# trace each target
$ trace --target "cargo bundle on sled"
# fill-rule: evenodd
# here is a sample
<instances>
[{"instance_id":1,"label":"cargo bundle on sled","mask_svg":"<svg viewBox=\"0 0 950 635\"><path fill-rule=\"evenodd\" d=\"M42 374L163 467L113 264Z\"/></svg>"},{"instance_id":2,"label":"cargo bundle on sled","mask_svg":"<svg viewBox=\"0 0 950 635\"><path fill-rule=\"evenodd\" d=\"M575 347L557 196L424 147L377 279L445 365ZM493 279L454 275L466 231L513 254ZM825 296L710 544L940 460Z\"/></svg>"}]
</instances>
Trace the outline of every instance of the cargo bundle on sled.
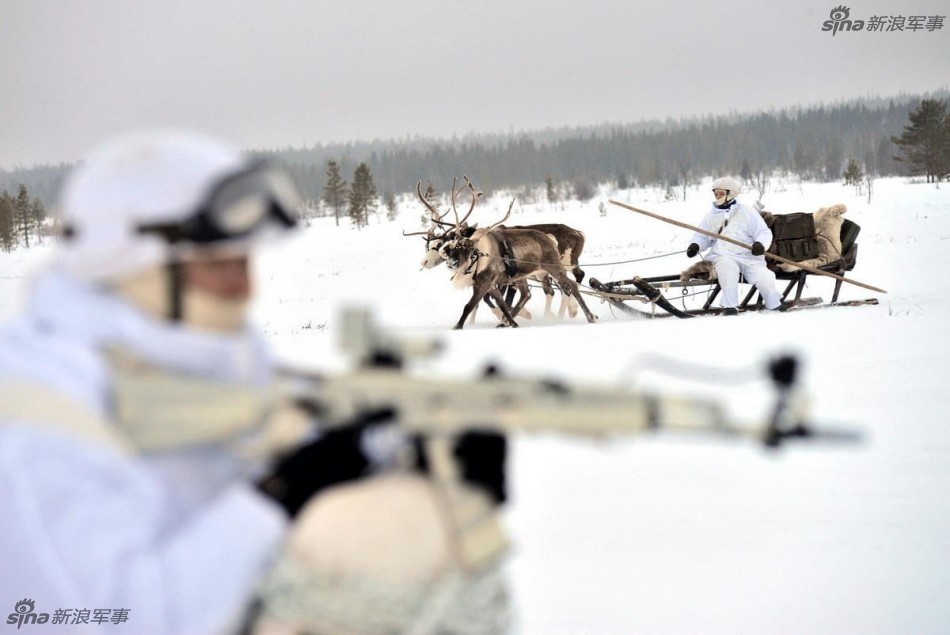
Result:
<instances>
[{"instance_id":1,"label":"cargo bundle on sled","mask_svg":"<svg viewBox=\"0 0 950 635\"><path fill-rule=\"evenodd\" d=\"M879 303L875 298L844 301L838 300L842 284L848 282L879 291L884 291L844 277L856 266L858 249L857 239L861 228L857 223L842 217L847 208L843 205L835 205L812 213L774 214L762 212L763 218L773 234L773 241L767 252L768 267L774 271L779 285L786 284L780 295L784 306L791 309L831 306L848 306ZM589 284L612 306L629 313L654 317L676 316L682 318L722 313L722 308L713 305L721 290L712 264L701 261L679 274L650 277L638 277L608 282L591 279ZM819 297L802 297L807 281L828 277L834 284L830 303ZM739 305L739 311L754 311L763 309L763 299L752 286ZM688 304L688 298L705 295L705 300L698 308L695 300ZM623 205L629 209L655 216L641 210ZM638 304L648 304L650 308L636 308Z\"/></svg>"}]
</instances>

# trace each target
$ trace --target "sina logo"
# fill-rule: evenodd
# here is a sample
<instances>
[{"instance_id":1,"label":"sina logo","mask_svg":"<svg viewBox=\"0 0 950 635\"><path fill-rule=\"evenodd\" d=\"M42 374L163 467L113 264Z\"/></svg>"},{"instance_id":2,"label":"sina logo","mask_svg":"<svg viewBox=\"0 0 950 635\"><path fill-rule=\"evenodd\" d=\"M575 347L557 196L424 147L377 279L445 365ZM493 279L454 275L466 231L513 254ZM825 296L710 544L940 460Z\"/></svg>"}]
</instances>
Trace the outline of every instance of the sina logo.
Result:
<instances>
[{"instance_id":1,"label":"sina logo","mask_svg":"<svg viewBox=\"0 0 950 635\"><path fill-rule=\"evenodd\" d=\"M864 27L864 20L849 20L850 9L843 5L839 5L830 12L830 19L823 22L822 31L831 31L833 36L840 31L861 31Z\"/></svg>"},{"instance_id":2,"label":"sina logo","mask_svg":"<svg viewBox=\"0 0 950 635\"><path fill-rule=\"evenodd\" d=\"M24 599L16 603L13 613L9 614L6 623L11 625L16 624L18 630L24 624L45 624L49 619L49 614L45 613L34 613L34 602L30 599Z\"/></svg>"}]
</instances>

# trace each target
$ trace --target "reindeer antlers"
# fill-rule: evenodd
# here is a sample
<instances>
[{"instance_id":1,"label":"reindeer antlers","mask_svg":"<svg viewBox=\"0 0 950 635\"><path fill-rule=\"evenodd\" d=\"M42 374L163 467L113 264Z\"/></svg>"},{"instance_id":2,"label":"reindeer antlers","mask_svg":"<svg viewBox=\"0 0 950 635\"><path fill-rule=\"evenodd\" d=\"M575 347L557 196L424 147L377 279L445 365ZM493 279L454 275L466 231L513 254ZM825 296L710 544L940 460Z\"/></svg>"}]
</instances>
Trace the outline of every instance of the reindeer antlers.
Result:
<instances>
[{"instance_id":1,"label":"reindeer antlers","mask_svg":"<svg viewBox=\"0 0 950 635\"><path fill-rule=\"evenodd\" d=\"M469 177L463 175L464 183L458 187L458 179L454 178L450 195L451 205L455 220L454 229L461 229L473 211L479 199L483 196L482 192L477 190ZM442 216L421 191L421 179L416 184L416 193L420 200L430 213L433 225L427 231L413 232L402 232L404 236L423 235L432 235L436 227L449 228L453 225L442 220ZM457 207L457 201L458 195L467 188L471 193L471 202L468 211L460 219ZM514 198L505 217L496 223L492 227L499 225L509 218L514 202Z\"/></svg>"},{"instance_id":2,"label":"reindeer antlers","mask_svg":"<svg viewBox=\"0 0 950 635\"><path fill-rule=\"evenodd\" d=\"M456 189L457 179L453 179L452 193L451 196L452 207L456 221L456 227L460 228L470 215L474 209L476 203L482 195L482 192L476 190L472 182L467 176L463 175L466 184ZM456 197L466 187L472 191L472 198L470 208L463 218L459 220L456 204Z\"/></svg>"},{"instance_id":3,"label":"reindeer antlers","mask_svg":"<svg viewBox=\"0 0 950 635\"><path fill-rule=\"evenodd\" d=\"M416 191L417 195L421 201L429 211L433 223L443 227L448 227L452 225L443 221L442 216L432 205L426 198L421 191L421 180L417 181Z\"/></svg>"},{"instance_id":4,"label":"reindeer antlers","mask_svg":"<svg viewBox=\"0 0 950 635\"><path fill-rule=\"evenodd\" d=\"M502 224L509 218L512 211L515 199L513 198L509 206L508 210L506 214L502 219L491 225L488 229L492 229Z\"/></svg>"}]
</instances>

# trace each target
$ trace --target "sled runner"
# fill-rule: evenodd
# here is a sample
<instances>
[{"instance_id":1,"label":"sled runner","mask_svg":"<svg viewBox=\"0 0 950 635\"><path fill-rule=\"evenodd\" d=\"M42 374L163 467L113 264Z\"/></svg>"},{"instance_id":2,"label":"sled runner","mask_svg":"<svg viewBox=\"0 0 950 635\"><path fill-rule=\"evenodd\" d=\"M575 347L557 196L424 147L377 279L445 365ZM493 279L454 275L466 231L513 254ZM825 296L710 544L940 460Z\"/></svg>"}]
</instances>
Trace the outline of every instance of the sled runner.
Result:
<instances>
[{"instance_id":1,"label":"sled runner","mask_svg":"<svg viewBox=\"0 0 950 635\"><path fill-rule=\"evenodd\" d=\"M838 301L840 290L847 273L853 270L857 262L859 225L841 216L847 210L842 204L814 212L777 215L764 212L762 216L773 233L773 242L767 252L779 257L780 261L769 259L769 266L774 272L779 285L785 284L781 297L785 310L795 310L834 306L850 306L879 303L877 299ZM675 316L681 318L721 314L724 310L713 304L721 291L713 266L703 260L678 275L640 277L608 282L591 279L589 285L614 307L629 313L651 317ZM835 281L830 303L819 297L802 297L807 281L830 276ZM752 286L739 305L739 312L764 309L761 294ZM694 298L705 295L705 299L701 305ZM648 304L649 308L636 308L637 304ZM813 270L796 267L794 262Z\"/></svg>"}]
</instances>

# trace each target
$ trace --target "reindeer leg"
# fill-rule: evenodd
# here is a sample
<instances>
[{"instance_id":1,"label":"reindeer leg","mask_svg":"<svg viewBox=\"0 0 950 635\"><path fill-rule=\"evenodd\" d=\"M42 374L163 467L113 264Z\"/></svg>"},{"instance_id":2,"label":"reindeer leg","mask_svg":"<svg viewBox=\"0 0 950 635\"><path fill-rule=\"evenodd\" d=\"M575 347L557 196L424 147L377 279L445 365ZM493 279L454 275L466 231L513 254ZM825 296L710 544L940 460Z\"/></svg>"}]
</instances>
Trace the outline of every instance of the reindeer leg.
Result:
<instances>
[{"instance_id":1,"label":"reindeer leg","mask_svg":"<svg viewBox=\"0 0 950 635\"><path fill-rule=\"evenodd\" d=\"M477 285L475 285L473 296L467 303L464 308L461 316L453 329L458 330L462 329L466 319L474 310L485 295L485 291Z\"/></svg>"},{"instance_id":2,"label":"reindeer leg","mask_svg":"<svg viewBox=\"0 0 950 635\"><path fill-rule=\"evenodd\" d=\"M520 308L512 312L517 317L521 317L525 319L532 319L532 314L526 305L527 302L531 297L530 289L527 278L514 285L515 289L520 292L521 296L520 297L525 299L519 302ZM512 300L515 293L511 293Z\"/></svg>"},{"instance_id":3,"label":"reindeer leg","mask_svg":"<svg viewBox=\"0 0 950 635\"><path fill-rule=\"evenodd\" d=\"M564 295L561 307L562 317L563 315L563 310L566 306L568 315L572 319L576 317L578 312L578 303L573 295ZM584 277L584 273L580 268L576 266L576 259L573 263L573 267L572 271L578 284L580 284Z\"/></svg>"},{"instance_id":4,"label":"reindeer leg","mask_svg":"<svg viewBox=\"0 0 950 635\"><path fill-rule=\"evenodd\" d=\"M493 313L499 321L503 321L504 317L502 311L492 303L490 294L486 294L483 299L485 303L490 307Z\"/></svg>"},{"instance_id":5,"label":"reindeer leg","mask_svg":"<svg viewBox=\"0 0 950 635\"><path fill-rule=\"evenodd\" d=\"M517 289L520 293L520 296L518 304L512 308L513 315L517 316L523 311L524 307L530 298L531 296L530 289L526 280L521 280L515 283ZM512 292L511 296L513 297L514 293Z\"/></svg>"},{"instance_id":6,"label":"reindeer leg","mask_svg":"<svg viewBox=\"0 0 950 635\"><path fill-rule=\"evenodd\" d=\"M585 272L579 267L579 260L583 251L586 239L582 233L578 235L577 243L571 251L571 263L573 267L573 275L578 284L582 283L585 277Z\"/></svg>"},{"instance_id":7,"label":"reindeer leg","mask_svg":"<svg viewBox=\"0 0 950 635\"><path fill-rule=\"evenodd\" d=\"M513 306L513 302L516 291L520 288L513 285L506 285L505 301L509 306ZM514 313L517 315L517 312Z\"/></svg>"},{"instance_id":8,"label":"reindeer leg","mask_svg":"<svg viewBox=\"0 0 950 635\"><path fill-rule=\"evenodd\" d=\"M545 295L545 317L554 317L554 314L551 308L555 294L552 284L552 279L550 275L546 275L541 279L543 291ZM559 318L563 315L563 301L559 310Z\"/></svg>"},{"instance_id":9,"label":"reindeer leg","mask_svg":"<svg viewBox=\"0 0 950 635\"><path fill-rule=\"evenodd\" d=\"M520 291L521 295L519 299L524 297L526 291L527 285L519 283L498 286L499 291L505 291L504 300L512 309L512 314L516 317L520 316L526 319L531 319L531 313L524 307L524 303L520 302L517 308L513 303L515 294ZM503 321L503 314L500 309L495 311L499 321Z\"/></svg>"},{"instance_id":10,"label":"reindeer leg","mask_svg":"<svg viewBox=\"0 0 950 635\"><path fill-rule=\"evenodd\" d=\"M559 318L563 319L565 309L570 319L576 318L578 311L578 304L574 296L569 293L562 287L561 288L562 300L559 309ZM582 270L578 284L583 277L583 273ZM581 271L576 268L575 275L576 276L576 271Z\"/></svg>"},{"instance_id":11,"label":"reindeer leg","mask_svg":"<svg viewBox=\"0 0 950 635\"><path fill-rule=\"evenodd\" d=\"M564 290L562 288L562 301L559 308L559 315L562 319L565 311L571 319L576 318L578 311L578 304L574 297Z\"/></svg>"},{"instance_id":12,"label":"reindeer leg","mask_svg":"<svg viewBox=\"0 0 950 635\"><path fill-rule=\"evenodd\" d=\"M572 272L577 283L582 283L586 274L578 265L577 262L574 262Z\"/></svg>"},{"instance_id":13,"label":"reindeer leg","mask_svg":"<svg viewBox=\"0 0 950 635\"><path fill-rule=\"evenodd\" d=\"M571 319L577 315L577 305L567 291L558 285L558 289L561 295L561 299L557 316L559 320L563 320L566 311ZM553 288L551 290L551 297L549 300L549 305L553 300L554 293ZM549 288L554 286L550 283L551 278L549 275L548 280Z\"/></svg>"},{"instance_id":14,"label":"reindeer leg","mask_svg":"<svg viewBox=\"0 0 950 635\"><path fill-rule=\"evenodd\" d=\"M570 318L576 317L578 312L578 303L574 296L569 296L569 300L568 313ZM580 297L580 293L578 293L578 297Z\"/></svg>"},{"instance_id":15,"label":"reindeer leg","mask_svg":"<svg viewBox=\"0 0 950 635\"><path fill-rule=\"evenodd\" d=\"M511 309L498 289L494 287L489 290L489 292L496 301L507 319L511 327L517 327L518 325L515 321L514 316L512 313Z\"/></svg>"},{"instance_id":16,"label":"reindeer leg","mask_svg":"<svg viewBox=\"0 0 950 635\"><path fill-rule=\"evenodd\" d=\"M468 321L470 325L474 323L476 318L477 312L479 306L480 305L476 304L471 313ZM499 313L492 303L491 303L489 295L485 295L483 299L484 301L491 309L497 316Z\"/></svg>"},{"instance_id":17,"label":"reindeer leg","mask_svg":"<svg viewBox=\"0 0 950 635\"><path fill-rule=\"evenodd\" d=\"M588 308L579 291L577 284L569 278L562 270L557 277L557 281L562 290L572 296L579 304L589 322L594 322L598 319Z\"/></svg>"},{"instance_id":18,"label":"reindeer leg","mask_svg":"<svg viewBox=\"0 0 950 635\"><path fill-rule=\"evenodd\" d=\"M558 319L563 320L565 314L570 306L570 297L567 292L561 289L561 300L559 306L558 315Z\"/></svg>"}]
</instances>

